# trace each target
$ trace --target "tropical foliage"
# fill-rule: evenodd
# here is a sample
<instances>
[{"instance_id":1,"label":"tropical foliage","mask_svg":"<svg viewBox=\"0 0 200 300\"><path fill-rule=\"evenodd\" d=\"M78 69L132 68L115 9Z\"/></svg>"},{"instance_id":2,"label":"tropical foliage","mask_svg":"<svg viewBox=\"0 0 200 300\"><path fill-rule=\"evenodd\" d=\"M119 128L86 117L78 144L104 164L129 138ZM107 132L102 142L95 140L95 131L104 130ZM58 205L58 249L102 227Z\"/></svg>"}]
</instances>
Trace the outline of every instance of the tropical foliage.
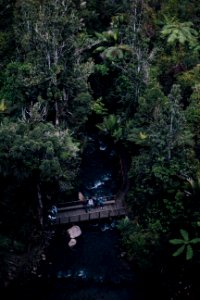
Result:
<instances>
[{"instance_id":1,"label":"tropical foliage","mask_svg":"<svg viewBox=\"0 0 200 300\"><path fill-rule=\"evenodd\" d=\"M186 251L186 260L189 260L193 258L193 250L192 245L196 244L200 242L200 238L194 238L190 240L189 237L188 232L182 229L180 229L180 234L181 232L182 239L173 239L169 240L170 243L174 245L179 245L179 248L173 254L173 256L177 256L181 254L185 251Z\"/></svg>"},{"instance_id":2,"label":"tropical foliage","mask_svg":"<svg viewBox=\"0 0 200 300\"><path fill-rule=\"evenodd\" d=\"M154 273L163 281L169 278L168 288L172 280L179 282L185 277L192 287L193 274L199 269L200 257L199 247L200 227L199 181L200 175L200 97L199 22L200 5L198 0L168 0L164 1L130 0L117 1L75 0L0 0L0 177L1 183L0 198L0 255L4 260L9 250L20 253L26 250L31 241L32 233L43 231L46 225L46 216L49 205L77 196L82 153L88 139L88 132L94 131L111 143L126 162L128 191L126 201L129 217L119 223L123 246L129 260L143 270ZM179 295L175 287L169 299L187 299L186 289L183 288ZM181 238L174 239L180 231Z\"/></svg>"}]
</instances>

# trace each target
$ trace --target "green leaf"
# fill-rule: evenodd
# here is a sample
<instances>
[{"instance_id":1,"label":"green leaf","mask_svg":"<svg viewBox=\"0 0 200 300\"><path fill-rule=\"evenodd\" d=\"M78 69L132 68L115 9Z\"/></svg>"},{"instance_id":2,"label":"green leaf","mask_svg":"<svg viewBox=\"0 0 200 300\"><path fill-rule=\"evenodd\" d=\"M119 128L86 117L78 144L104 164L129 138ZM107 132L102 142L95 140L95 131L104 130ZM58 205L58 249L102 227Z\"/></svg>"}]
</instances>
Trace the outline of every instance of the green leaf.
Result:
<instances>
[{"instance_id":1,"label":"green leaf","mask_svg":"<svg viewBox=\"0 0 200 300\"><path fill-rule=\"evenodd\" d=\"M191 246L192 245L187 245L186 256L186 260L188 260L192 259L193 255L193 250Z\"/></svg>"},{"instance_id":2,"label":"green leaf","mask_svg":"<svg viewBox=\"0 0 200 300\"><path fill-rule=\"evenodd\" d=\"M187 231L182 229L180 229L180 232L185 241L189 241L189 235Z\"/></svg>"},{"instance_id":3,"label":"green leaf","mask_svg":"<svg viewBox=\"0 0 200 300\"><path fill-rule=\"evenodd\" d=\"M146 133L142 132L141 133L140 131L139 136L142 140L145 140L148 136Z\"/></svg>"},{"instance_id":4,"label":"green leaf","mask_svg":"<svg viewBox=\"0 0 200 300\"><path fill-rule=\"evenodd\" d=\"M178 249L178 250L173 253L174 258L176 256L179 256L182 252L183 254L184 248L185 250L185 245L184 245L179 248Z\"/></svg>"},{"instance_id":5,"label":"green leaf","mask_svg":"<svg viewBox=\"0 0 200 300\"><path fill-rule=\"evenodd\" d=\"M101 52L105 50L107 48L104 46L100 46L96 48L95 51L96 52Z\"/></svg>"},{"instance_id":6,"label":"green leaf","mask_svg":"<svg viewBox=\"0 0 200 300\"><path fill-rule=\"evenodd\" d=\"M114 40L117 41L118 39L118 32L114 32L113 35Z\"/></svg>"},{"instance_id":7,"label":"green leaf","mask_svg":"<svg viewBox=\"0 0 200 300\"><path fill-rule=\"evenodd\" d=\"M131 52L132 51L131 47L125 44L120 44L118 47L122 50L128 51Z\"/></svg>"},{"instance_id":8,"label":"green leaf","mask_svg":"<svg viewBox=\"0 0 200 300\"><path fill-rule=\"evenodd\" d=\"M120 48L119 50L119 47L113 46L108 48L103 52L103 53L107 59L113 60L116 59L122 59L123 57L123 52Z\"/></svg>"},{"instance_id":9,"label":"green leaf","mask_svg":"<svg viewBox=\"0 0 200 300\"><path fill-rule=\"evenodd\" d=\"M191 242L189 243L193 244L200 243L200 238L195 238L189 241Z\"/></svg>"},{"instance_id":10,"label":"green leaf","mask_svg":"<svg viewBox=\"0 0 200 300\"><path fill-rule=\"evenodd\" d=\"M99 115L103 115L107 114L107 109L105 107L104 103L103 103L101 98L98 99L92 103L91 108L95 113Z\"/></svg>"},{"instance_id":11,"label":"green leaf","mask_svg":"<svg viewBox=\"0 0 200 300\"><path fill-rule=\"evenodd\" d=\"M7 108L7 107L4 101L6 100L3 100L5 99L1 100L0 105L0 112L4 112Z\"/></svg>"},{"instance_id":12,"label":"green leaf","mask_svg":"<svg viewBox=\"0 0 200 300\"><path fill-rule=\"evenodd\" d=\"M180 239L173 239L169 240L170 243L175 245L182 244L185 242L184 240Z\"/></svg>"}]
</instances>

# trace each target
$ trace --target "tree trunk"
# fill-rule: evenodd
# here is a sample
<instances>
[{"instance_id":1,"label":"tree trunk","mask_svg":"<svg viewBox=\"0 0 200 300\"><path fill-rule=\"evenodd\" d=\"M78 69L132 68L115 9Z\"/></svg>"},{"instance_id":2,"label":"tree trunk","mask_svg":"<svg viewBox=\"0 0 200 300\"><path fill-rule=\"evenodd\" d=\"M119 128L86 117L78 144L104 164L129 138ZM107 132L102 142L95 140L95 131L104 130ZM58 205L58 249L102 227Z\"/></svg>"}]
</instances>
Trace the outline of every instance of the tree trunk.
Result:
<instances>
[{"instance_id":1,"label":"tree trunk","mask_svg":"<svg viewBox=\"0 0 200 300\"><path fill-rule=\"evenodd\" d=\"M172 140L173 130L173 126L174 114L172 111L170 118L170 140L168 146L168 160L171 160L171 148Z\"/></svg>"},{"instance_id":2,"label":"tree trunk","mask_svg":"<svg viewBox=\"0 0 200 300\"><path fill-rule=\"evenodd\" d=\"M56 100L55 105L55 125L58 126L59 124L59 117L58 104Z\"/></svg>"},{"instance_id":3,"label":"tree trunk","mask_svg":"<svg viewBox=\"0 0 200 300\"><path fill-rule=\"evenodd\" d=\"M39 224L42 228L44 223L43 216L43 204L42 199L41 192L39 184L37 186L37 194L38 204L37 208L38 212L38 218Z\"/></svg>"}]
</instances>

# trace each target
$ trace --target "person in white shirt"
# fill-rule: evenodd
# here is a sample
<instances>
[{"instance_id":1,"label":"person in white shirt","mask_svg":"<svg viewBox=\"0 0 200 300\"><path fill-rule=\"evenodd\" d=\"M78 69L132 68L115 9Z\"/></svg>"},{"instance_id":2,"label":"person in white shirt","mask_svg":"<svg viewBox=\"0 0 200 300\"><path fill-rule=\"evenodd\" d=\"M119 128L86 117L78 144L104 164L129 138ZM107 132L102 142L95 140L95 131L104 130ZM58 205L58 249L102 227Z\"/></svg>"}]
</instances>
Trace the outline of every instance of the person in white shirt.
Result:
<instances>
[{"instance_id":1,"label":"person in white shirt","mask_svg":"<svg viewBox=\"0 0 200 300\"><path fill-rule=\"evenodd\" d=\"M94 207L94 202L92 198L91 197L88 201L88 204L90 208Z\"/></svg>"}]
</instances>

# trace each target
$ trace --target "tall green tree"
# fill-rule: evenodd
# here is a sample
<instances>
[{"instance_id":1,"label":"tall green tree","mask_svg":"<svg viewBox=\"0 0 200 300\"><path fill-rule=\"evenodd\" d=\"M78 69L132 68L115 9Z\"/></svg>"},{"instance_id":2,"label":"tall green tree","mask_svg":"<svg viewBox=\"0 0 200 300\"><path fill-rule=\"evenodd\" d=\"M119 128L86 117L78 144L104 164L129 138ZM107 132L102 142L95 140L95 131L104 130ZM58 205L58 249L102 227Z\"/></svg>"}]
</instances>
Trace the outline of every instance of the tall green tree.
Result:
<instances>
[{"instance_id":1,"label":"tall green tree","mask_svg":"<svg viewBox=\"0 0 200 300\"><path fill-rule=\"evenodd\" d=\"M144 95L140 100L140 109L136 115L138 118L135 122L135 126L129 131L129 140L135 142L139 148L139 155L134 155L130 173L133 180L133 190L134 198L139 200L138 205L143 198L144 206L148 198L160 199L158 197L167 197L168 191L172 193L170 197L176 194L178 188L182 183L177 176L182 174L189 175L193 175L193 165L195 160L195 156L193 150L193 144L192 135L186 121L183 109L180 104L180 88L174 85L168 97L164 96L159 86L154 83L153 85L150 84Z\"/></svg>"},{"instance_id":2,"label":"tall green tree","mask_svg":"<svg viewBox=\"0 0 200 300\"><path fill-rule=\"evenodd\" d=\"M73 141L68 130L63 130L56 128L51 124L36 121L34 112L28 122L20 121L14 123L10 122L4 122L0 128L0 176L1 180L4 184L1 191L2 195L2 212L1 217L6 217L10 223L9 212L18 205L17 211L23 211L25 218L32 210L34 215L38 217L38 224L43 225L43 219L45 215L45 211L53 202L57 202L62 196L62 194L66 196L72 193L75 187L75 181L77 174L79 164L78 153L79 149L78 144ZM11 195L6 193L10 190L14 190L19 191L22 196L18 200L15 194ZM21 217L16 212L13 219ZM29 191L30 197L26 198ZM29 190L27 188L30 184ZM25 191L23 196L23 190Z\"/></svg>"},{"instance_id":3,"label":"tall green tree","mask_svg":"<svg viewBox=\"0 0 200 300\"><path fill-rule=\"evenodd\" d=\"M15 14L15 22L14 27L17 46L15 66L15 75L13 78L13 72L9 74L9 68L13 67L13 62L8 66L4 86L1 93L8 107L16 106L20 115L22 106L28 106L36 101L45 102L48 108L48 119L53 121L57 125L64 123L66 127L76 123L77 130L84 123L89 112L89 106L90 98L87 81L89 75L91 71L91 64L83 61L80 55L81 41L81 32L83 29L83 25L78 17L77 10L72 1L39 1L23 0L16 3ZM12 95L7 95L12 91Z\"/></svg>"}]
</instances>

